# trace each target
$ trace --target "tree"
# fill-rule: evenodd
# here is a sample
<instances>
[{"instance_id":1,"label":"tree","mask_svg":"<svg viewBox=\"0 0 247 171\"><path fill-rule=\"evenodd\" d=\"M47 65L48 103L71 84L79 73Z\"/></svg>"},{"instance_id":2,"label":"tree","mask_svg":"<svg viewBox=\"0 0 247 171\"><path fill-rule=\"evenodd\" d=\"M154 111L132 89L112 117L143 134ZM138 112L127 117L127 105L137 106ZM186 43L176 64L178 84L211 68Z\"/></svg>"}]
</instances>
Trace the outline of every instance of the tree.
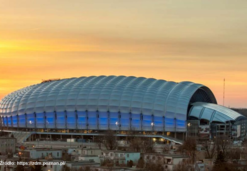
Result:
<instances>
[{"instance_id":1,"label":"tree","mask_svg":"<svg viewBox=\"0 0 247 171\"><path fill-rule=\"evenodd\" d=\"M203 146L205 149L205 154L206 152L205 157L209 159L213 159L215 157L216 153L216 144L213 142L208 141L204 142Z\"/></svg>"},{"instance_id":2,"label":"tree","mask_svg":"<svg viewBox=\"0 0 247 171\"><path fill-rule=\"evenodd\" d=\"M241 149L237 148L232 148L228 150L227 151L225 157L226 159L231 160L239 160L241 155Z\"/></svg>"},{"instance_id":3,"label":"tree","mask_svg":"<svg viewBox=\"0 0 247 171\"><path fill-rule=\"evenodd\" d=\"M71 169L66 165L65 164L62 168L62 171L70 171Z\"/></svg>"},{"instance_id":4,"label":"tree","mask_svg":"<svg viewBox=\"0 0 247 171\"><path fill-rule=\"evenodd\" d=\"M118 147L117 138L114 132L115 131L109 130L104 134L103 141L104 146L108 149L106 150L114 150Z\"/></svg>"},{"instance_id":5,"label":"tree","mask_svg":"<svg viewBox=\"0 0 247 171\"><path fill-rule=\"evenodd\" d=\"M84 170L85 171L91 171L90 167L88 166L86 166Z\"/></svg>"},{"instance_id":6,"label":"tree","mask_svg":"<svg viewBox=\"0 0 247 171\"><path fill-rule=\"evenodd\" d=\"M104 160L102 163L101 161L101 166L112 167L114 166L114 162L111 160L108 159Z\"/></svg>"},{"instance_id":7,"label":"tree","mask_svg":"<svg viewBox=\"0 0 247 171\"><path fill-rule=\"evenodd\" d=\"M16 165L18 166L14 169L17 171L24 171L24 166L22 165Z\"/></svg>"},{"instance_id":8,"label":"tree","mask_svg":"<svg viewBox=\"0 0 247 171\"><path fill-rule=\"evenodd\" d=\"M225 154L221 151L219 151L217 155L217 157L213 168L212 171L237 171L238 169L234 164L228 163L226 162L225 158Z\"/></svg>"},{"instance_id":9,"label":"tree","mask_svg":"<svg viewBox=\"0 0 247 171\"><path fill-rule=\"evenodd\" d=\"M6 150L6 153L8 158L12 158L13 157L13 153L12 148L11 150L10 148Z\"/></svg>"},{"instance_id":10,"label":"tree","mask_svg":"<svg viewBox=\"0 0 247 171\"><path fill-rule=\"evenodd\" d=\"M170 147L167 145L164 146L162 151L164 152L162 153L168 153L170 151Z\"/></svg>"},{"instance_id":11,"label":"tree","mask_svg":"<svg viewBox=\"0 0 247 171\"><path fill-rule=\"evenodd\" d=\"M183 145L182 145L178 148L178 152L179 151L186 154L191 158L191 162L193 163L195 162L196 152L196 147L197 143L195 138L191 137L189 137L184 141Z\"/></svg>"},{"instance_id":12,"label":"tree","mask_svg":"<svg viewBox=\"0 0 247 171\"><path fill-rule=\"evenodd\" d=\"M143 158L144 157L140 157L140 159L139 159L137 164L137 168L144 168L145 164L145 162Z\"/></svg>"},{"instance_id":13,"label":"tree","mask_svg":"<svg viewBox=\"0 0 247 171\"><path fill-rule=\"evenodd\" d=\"M127 167L132 167L134 164L132 160L128 161L127 162Z\"/></svg>"},{"instance_id":14,"label":"tree","mask_svg":"<svg viewBox=\"0 0 247 171\"><path fill-rule=\"evenodd\" d=\"M139 137L132 137L130 138L129 139L129 150L139 152L142 150L142 144L143 142L141 138Z\"/></svg>"},{"instance_id":15,"label":"tree","mask_svg":"<svg viewBox=\"0 0 247 171\"><path fill-rule=\"evenodd\" d=\"M164 171L164 169L162 165L163 164L158 163L154 163L150 162L151 163L146 163L146 165L145 170L148 171Z\"/></svg>"},{"instance_id":16,"label":"tree","mask_svg":"<svg viewBox=\"0 0 247 171\"><path fill-rule=\"evenodd\" d=\"M188 163L191 163L187 160L183 160L185 161L180 162L174 167L174 171L193 171L194 169L192 165Z\"/></svg>"},{"instance_id":17,"label":"tree","mask_svg":"<svg viewBox=\"0 0 247 171\"><path fill-rule=\"evenodd\" d=\"M219 165L223 163L225 163L225 157L222 151L220 151L217 156L215 163L215 165Z\"/></svg>"},{"instance_id":18,"label":"tree","mask_svg":"<svg viewBox=\"0 0 247 171\"><path fill-rule=\"evenodd\" d=\"M66 152L62 154L62 159L65 161L71 161L71 156Z\"/></svg>"},{"instance_id":19,"label":"tree","mask_svg":"<svg viewBox=\"0 0 247 171\"><path fill-rule=\"evenodd\" d=\"M154 142L150 139L144 139L142 145L143 154L144 153L153 153L154 151Z\"/></svg>"},{"instance_id":20,"label":"tree","mask_svg":"<svg viewBox=\"0 0 247 171\"><path fill-rule=\"evenodd\" d=\"M220 151L222 151L223 155L226 155L227 150L229 149L231 144L231 140L228 136L224 135L220 136L217 136L217 139L216 137L215 141L217 148L218 153Z\"/></svg>"},{"instance_id":21,"label":"tree","mask_svg":"<svg viewBox=\"0 0 247 171\"><path fill-rule=\"evenodd\" d=\"M31 167L31 171L42 171L43 168L42 165L32 165ZM39 160L36 161L39 162Z\"/></svg>"},{"instance_id":22,"label":"tree","mask_svg":"<svg viewBox=\"0 0 247 171\"><path fill-rule=\"evenodd\" d=\"M115 166L119 166L119 161L117 160L116 159Z\"/></svg>"},{"instance_id":23,"label":"tree","mask_svg":"<svg viewBox=\"0 0 247 171\"><path fill-rule=\"evenodd\" d=\"M96 137L95 137L94 141L96 142L100 150L101 149L102 149L103 138L99 136L98 136Z\"/></svg>"},{"instance_id":24,"label":"tree","mask_svg":"<svg viewBox=\"0 0 247 171\"><path fill-rule=\"evenodd\" d=\"M236 166L234 164L228 163L226 162L225 157L225 153L224 155L223 151L219 151L217 155L217 157L213 168L212 171L236 171L238 170Z\"/></svg>"}]
</instances>

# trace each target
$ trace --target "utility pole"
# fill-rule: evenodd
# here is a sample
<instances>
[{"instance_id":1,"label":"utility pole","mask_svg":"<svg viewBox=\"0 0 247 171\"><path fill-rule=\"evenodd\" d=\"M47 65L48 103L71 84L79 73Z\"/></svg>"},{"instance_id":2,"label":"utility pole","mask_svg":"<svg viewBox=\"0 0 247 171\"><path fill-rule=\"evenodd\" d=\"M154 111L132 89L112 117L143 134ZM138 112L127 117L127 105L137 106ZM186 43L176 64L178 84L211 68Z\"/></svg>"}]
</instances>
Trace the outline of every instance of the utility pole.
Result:
<instances>
[{"instance_id":1,"label":"utility pole","mask_svg":"<svg viewBox=\"0 0 247 171\"><path fill-rule=\"evenodd\" d=\"M223 84L223 107L225 104L225 79L224 77Z\"/></svg>"}]
</instances>

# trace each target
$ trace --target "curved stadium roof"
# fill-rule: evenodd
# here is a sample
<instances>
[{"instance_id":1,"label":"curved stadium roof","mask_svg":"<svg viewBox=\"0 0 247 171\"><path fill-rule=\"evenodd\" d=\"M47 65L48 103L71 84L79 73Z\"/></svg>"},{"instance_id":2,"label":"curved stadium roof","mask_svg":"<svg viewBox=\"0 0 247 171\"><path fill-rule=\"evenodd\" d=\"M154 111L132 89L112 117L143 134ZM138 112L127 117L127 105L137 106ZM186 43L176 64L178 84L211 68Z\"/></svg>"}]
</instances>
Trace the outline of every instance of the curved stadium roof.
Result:
<instances>
[{"instance_id":1,"label":"curved stadium roof","mask_svg":"<svg viewBox=\"0 0 247 171\"><path fill-rule=\"evenodd\" d=\"M91 114L93 112L105 112L126 114L152 115L155 123L157 119L157 125L162 123L162 117L165 117L166 127L170 122L172 128L166 129L168 130L186 131L185 121L187 120L188 107L190 103L200 101L202 102L217 103L215 98L211 90L203 85L190 82L184 82L176 83L171 81L159 80L151 78L118 76L92 76L88 77L73 78L47 82L27 87L14 92L8 95L0 101L0 114L6 117L19 115L20 116L25 114L29 115L36 113L50 112L79 111L87 111Z\"/></svg>"},{"instance_id":2,"label":"curved stadium roof","mask_svg":"<svg viewBox=\"0 0 247 171\"><path fill-rule=\"evenodd\" d=\"M190 82L185 82L177 83L163 80L149 79L141 77L109 76L93 76L89 77L85 77L65 79L61 80L48 82L30 86L14 92L6 96L0 103L1 114L19 114L36 112L41 111L68 110L84 110L93 111L97 110L130 112L135 113L142 113L162 115L166 113L182 114L186 114L188 105L194 93L198 90L203 90L206 94L204 98L202 94L201 100L213 103L216 103L215 97L209 89L203 85Z\"/></svg>"},{"instance_id":3,"label":"curved stadium roof","mask_svg":"<svg viewBox=\"0 0 247 171\"><path fill-rule=\"evenodd\" d=\"M218 105L209 103L198 102L191 104L193 105L188 115L199 119L203 119L207 120L211 122L224 122L236 120L243 118L245 118L244 116L230 109L223 106Z\"/></svg>"}]
</instances>

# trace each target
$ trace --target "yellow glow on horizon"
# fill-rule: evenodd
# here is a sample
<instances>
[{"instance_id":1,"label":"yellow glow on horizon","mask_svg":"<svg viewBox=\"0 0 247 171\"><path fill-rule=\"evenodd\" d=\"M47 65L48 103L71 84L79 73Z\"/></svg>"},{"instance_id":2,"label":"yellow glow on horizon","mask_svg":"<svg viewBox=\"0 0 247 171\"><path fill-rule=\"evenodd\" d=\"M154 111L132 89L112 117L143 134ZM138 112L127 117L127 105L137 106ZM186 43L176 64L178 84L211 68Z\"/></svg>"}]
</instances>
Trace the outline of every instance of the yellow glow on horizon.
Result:
<instances>
[{"instance_id":1,"label":"yellow glow on horizon","mask_svg":"<svg viewBox=\"0 0 247 171\"><path fill-rule=\"evenodd\" d=\"M40 83L42 79L59 78L65 78L96 75L120 75L162 79L175 82L188 81L202 84L210 88L215 95L219 104L222 104L223 79L226 78L226 106L247 107L247 57L247 41L246 22L247 12L245 8L247 1L237 3L233 1L227 3L222 0L215 1L179 0L174 2L166 1L119 1L109 0L94 2L76 0L72 2L55 0L49 1L37 1L25 0L21 2L17 0L1 2L0 30L0 99L11 92L30 85Z\"/></svg>"}]
</instances>

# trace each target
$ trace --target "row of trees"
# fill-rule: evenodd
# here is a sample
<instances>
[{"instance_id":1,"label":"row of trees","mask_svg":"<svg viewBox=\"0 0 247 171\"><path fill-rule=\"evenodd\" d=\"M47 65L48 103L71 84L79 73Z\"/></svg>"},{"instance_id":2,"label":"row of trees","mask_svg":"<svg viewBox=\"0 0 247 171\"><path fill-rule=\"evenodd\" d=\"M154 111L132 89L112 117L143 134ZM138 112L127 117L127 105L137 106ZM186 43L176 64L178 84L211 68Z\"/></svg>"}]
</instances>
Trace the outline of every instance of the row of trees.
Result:
<instances>
[{"instance_id":1,"label":"row of trees","mask_svg":"<svg viewBox=\"0 0 247 171\"><path fill-rule=\"evenodd\" d=\"M202 143L202 147L204 148L205 152L205 158L214 161L214 165L212 169L213 171L230 170L234 171L238 169L238 165L237 162L240 158L241 157L247 159L247 143L242 146L244 147L233 147L232 145L232 141L228 136L224 135L220 136L219 136L212 141L206 141ZM197 146L197 142L195 138L191 137L189 137L184 143L184 144L179 147L178 151L189 156L190 160L190 164L194 164L196 159ZM186 171L185 167L186 168L189 164L188 164L183 163L179 169L176 171Z\"/></svg>"},{"instance_id":2,"label":"row of trees","mask_svg":"<svg viewBox=\"0 0 247 171\"><path fill-rule=\"evenodd\" d=\"M151 139L143 138L136 136L134 130L128 132L126 140L128 143L128 145L127 150L131 150L131 151L147 153L150 152L154 152L154 144L152 140ZM96 143L98 143L99 148L101 149L103 145L107 150L114 150L118 148L118 144L117 137L115 132L111 130L108 130L101 138L100 136L95 139Z\"/></svg>"}]
</instances>

